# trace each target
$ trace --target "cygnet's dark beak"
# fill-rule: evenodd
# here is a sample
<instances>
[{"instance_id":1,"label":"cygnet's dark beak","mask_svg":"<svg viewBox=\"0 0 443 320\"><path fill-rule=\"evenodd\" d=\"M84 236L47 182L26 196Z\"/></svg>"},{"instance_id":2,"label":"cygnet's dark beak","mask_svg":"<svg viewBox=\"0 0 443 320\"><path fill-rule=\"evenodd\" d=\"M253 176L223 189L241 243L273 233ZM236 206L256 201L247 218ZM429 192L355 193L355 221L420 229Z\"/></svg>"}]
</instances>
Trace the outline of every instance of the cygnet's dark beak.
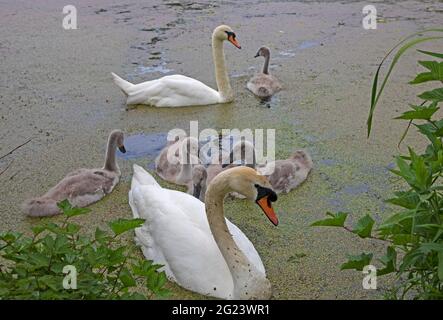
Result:
<instances>
[{"instance_id":1,"label":"cygnet's dark beak","mask_svg":"<svg viewBox=\"0 0 443 320\"><path fill-rule=\"evenodd\" d=\"M201 185L199 183L198 185L194 184L193 187L193 196L198 199L200 198L201 189Z\"/></svg>"},{"instance_id":2,"label":"cygnet's dark beak","mask_svg":"<svg viewBox=\"0 0 443 320\"><path fill-rule=\"evenodd\" d=\"M125 149L124 145L120 146L118 148L120 152L125 153L126 153L126 149Z\"/></svg>"}]
</instances>

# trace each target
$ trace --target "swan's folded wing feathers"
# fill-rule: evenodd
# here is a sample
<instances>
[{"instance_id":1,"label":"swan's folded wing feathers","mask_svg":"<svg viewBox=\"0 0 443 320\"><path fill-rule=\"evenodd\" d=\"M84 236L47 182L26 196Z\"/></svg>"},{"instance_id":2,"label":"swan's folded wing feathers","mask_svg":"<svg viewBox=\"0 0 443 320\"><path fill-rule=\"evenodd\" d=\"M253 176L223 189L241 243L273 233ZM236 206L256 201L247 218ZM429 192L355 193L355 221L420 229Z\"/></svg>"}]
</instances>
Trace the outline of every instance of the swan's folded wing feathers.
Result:
<instances>
[{"instance_id":1,"label":"swan's folded wing feathers","mask_svg":"<svg viewBox=\"0 0 443 320\"><path fill-rule=\"evenodd\" d=\"M177 107L191 105L213 104L219 101L220 97L219 93L215 90L207 86L201 82L195 79L181 75L172 75L151 81L147 84L143 83L134 86L128 96L127 104L145 104L154 105L158 107Z\"/></svg>"},{"instance_id":2,"label":"swan's folded wing feathers","mask_svg":"<svg viewBox=\"0 0 443 320\"><path fill-rule=\"evenodd\" d=\"M227 221L228 228L233 237L235 242L239 248L246 256L251 263L256 267L258 271L263 272L261 273L266 274L265 268L259 255L251 241L247 237L237 226L226 219Z\"/></svg>"}]
</instances>

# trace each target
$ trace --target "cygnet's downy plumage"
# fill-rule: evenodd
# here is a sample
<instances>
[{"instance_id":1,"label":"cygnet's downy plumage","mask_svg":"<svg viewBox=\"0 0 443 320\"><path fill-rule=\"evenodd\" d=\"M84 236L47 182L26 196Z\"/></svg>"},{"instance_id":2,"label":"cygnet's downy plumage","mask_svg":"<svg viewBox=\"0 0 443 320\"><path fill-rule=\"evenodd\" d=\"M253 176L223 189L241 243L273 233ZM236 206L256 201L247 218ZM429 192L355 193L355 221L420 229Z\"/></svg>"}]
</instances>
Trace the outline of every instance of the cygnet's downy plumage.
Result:
<instances>
[{"instance_id":1,"label":"cygnet's downy plumage","mask_svg":"<svg viewBox=\"0 0 443 320\"><path fill-rule=\"evenodd\" d=\"M258 51L255 57L262 56L266 59L265 60L262 72L256 74L251 78L247 84L247 88L253 93L261 99L265 99L270 97L281 90L282 86L277 78L269 74L269 70L270 52L269 48L265 47L261 47Z\"/></svg>"},{"instance_id":2,"label":"cygnet's downy plumage","mask_svg":"<svg viewBox=\"0 0 443 320\"><path fill-rule=\"evenodd\" d=\"M126 152L124 145L124 136L122 131L118 130L113 130L109 136L107 144L107 148L104 167L95 169L79 169L72 172L65 176L61 181L42 196L25 201L22 207L24 212L29 216L36 217L51 216L59 214L60 210L57 204L64 200L68 200L71 205L75 207L85 207L101 199L107 194L111 193L113 189L119 181L121 173L117 164L115 154L118 147L122 153Z\"/></svg>"}]
</instances>

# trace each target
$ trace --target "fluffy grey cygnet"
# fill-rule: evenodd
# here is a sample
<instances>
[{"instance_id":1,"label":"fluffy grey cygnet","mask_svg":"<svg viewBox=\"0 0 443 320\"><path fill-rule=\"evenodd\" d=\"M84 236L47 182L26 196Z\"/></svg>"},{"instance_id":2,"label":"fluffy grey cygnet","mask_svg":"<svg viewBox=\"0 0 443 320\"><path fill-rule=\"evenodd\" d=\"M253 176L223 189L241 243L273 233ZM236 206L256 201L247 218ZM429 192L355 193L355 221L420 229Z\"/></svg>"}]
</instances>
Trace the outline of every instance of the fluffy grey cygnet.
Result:
<instances>
[{"instance_id":1,"label":"fluffy grey cygnet","mask_svg":"<svg viewBox=\"0 0 443 320\"><path fill-rule=\"evenodd\" d=\"M116 161L116 147L122 152L126 152L124 145L124 136L122 131L115 130L110 133L107 144L107 148L104 167L96 169L79 169L70 173L57 184L41 197L30 199L24 202L23 207L23 211L29 216L35 217L52 216L60 213L57 203L67 199L73 207L85 207L101 199L107 194L111 193L113 189L119 181L121 173Z\"/></svg>"},{"instance_id":2,"label":"fluffy grey cygnet","mask_svg":"<svg viewBox=\"0 0 443 320\"><path fill-rule=\"evenodd\" d=\"M273 76L269 74L268 68L270 59L270 52L269 48L265 47L261 47L258 51L255 57L264 56L265 60L262 72L256 74L251 78L247 84L247 88L253 93L257 96L263 99L268 98L280 91L282 87L278 79Z\"/></svg>"}]
</instances>

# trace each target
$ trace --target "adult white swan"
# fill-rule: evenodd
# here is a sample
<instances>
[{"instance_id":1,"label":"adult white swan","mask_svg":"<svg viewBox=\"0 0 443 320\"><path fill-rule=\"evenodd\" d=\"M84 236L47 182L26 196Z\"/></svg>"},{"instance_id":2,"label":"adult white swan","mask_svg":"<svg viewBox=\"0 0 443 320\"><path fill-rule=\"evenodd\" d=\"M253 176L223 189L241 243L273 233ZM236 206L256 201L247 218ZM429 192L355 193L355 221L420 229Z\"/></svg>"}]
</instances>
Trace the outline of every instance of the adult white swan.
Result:
<instances>
[{"instance_id":1,"label":"adult white swan","mask_svg":"<svg viewBox=\"0 0 443 320\"><path fill-rule=\"evenodd\" d=\"M159 107L179 107L197 105L206 105L231 102L234 98L230 84L226 67L223 46L223 41L228 40L235 46L240 49L241 47L236 39L236 35L229 26L221 25L214 30L212 37L212 44L213 58L215 66L215 72L218 91L211 88L199 81L195 79L181 75L174 75L166 76L156 80L148 81L138 84L133 84L112 73L115 83L127 96L127 105L136 104L144 104Z\"/></svg>"},{"instance_id":2,"label":"adult white swan","mask_svg":"<svg viewBox=\"0 0 443 320\"><path fill-rule=\"evenodd\" d=\"M134 165L134 173L128 199L134 216L146 219L145 225L135 230L136 240L141 247L146 258L163 265L168 278L185 288L199 293L225 299L268 299L271 295L271 285L267 278L263 264L253 245L241 230L224 218L223 202L227 193L235 191L242 194L259 205L274 225L278 225L278 220L270 203L277 200L277 196L264 176L259 175L254 169L247 167L236 167L222 172L213 179L206 192L206 205L195 197L182 192L162 188L151 175L139 166Z\"/></svg>"}]
</instances>

